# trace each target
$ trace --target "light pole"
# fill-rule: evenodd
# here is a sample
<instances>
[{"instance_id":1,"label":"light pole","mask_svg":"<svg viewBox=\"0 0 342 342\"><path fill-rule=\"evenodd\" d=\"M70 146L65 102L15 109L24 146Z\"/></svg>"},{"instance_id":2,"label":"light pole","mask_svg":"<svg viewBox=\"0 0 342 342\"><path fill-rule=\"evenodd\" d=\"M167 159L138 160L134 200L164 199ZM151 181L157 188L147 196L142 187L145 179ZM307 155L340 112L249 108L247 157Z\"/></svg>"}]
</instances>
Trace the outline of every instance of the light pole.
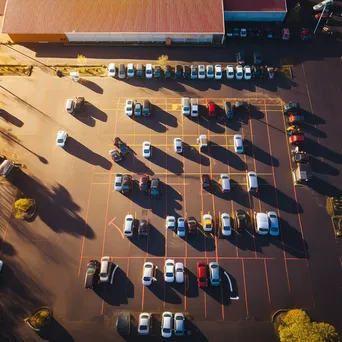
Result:
<instances>
[{"instance_id":1,"label":"light pole","mask_svg":"<svg viewBox=\"0 0 342 342\"><path fill-rule=\"evenodd\" d=\"M323 15L325 11L327 5L326 4L323 8L322 12L315 28L313 34L315 34L319 25Z\"/></svg>"}]
</instances>

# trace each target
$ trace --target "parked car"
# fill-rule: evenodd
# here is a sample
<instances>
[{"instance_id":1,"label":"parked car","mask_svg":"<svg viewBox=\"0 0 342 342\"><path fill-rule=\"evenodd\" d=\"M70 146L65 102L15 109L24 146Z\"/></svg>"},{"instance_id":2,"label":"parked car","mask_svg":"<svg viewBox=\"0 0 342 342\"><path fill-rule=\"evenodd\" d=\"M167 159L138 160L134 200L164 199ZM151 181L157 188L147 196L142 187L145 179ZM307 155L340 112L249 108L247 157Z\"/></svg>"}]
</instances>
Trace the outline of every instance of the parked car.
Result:
<instances>
[{"instance_id":1,"label":"parked car","mask_svg":"<svg viewBox=\"0 0 342 342\"><path fill-rule=\"evenodd\" d=\"M214 69L213 65L207 65L206 68L206 76L209 80L210 79L214 78Z\"/></svg>"},{"instance_id":2,"label":"parked car","mask_svg":"<svg viewBox=\"0 0 342 342\"><path fill-rule=\"evenodd\" d=\"M176 283L183 283L184 281L184 264L180 262L177 262L175 265L175 277Z\"/></svg>"},{"instance_id":3,"label":"parked car","mask_svg":"<svg viewBox=\"0 0 342 342\"><path fill-rule=\"evenodd\" d=\"M213 231L213 219L211 215L209 214L204 214L203 217L203 230L207 232L209 232Z\"/></svg>"},{"instance_id":4,"label":"parked car","mask_svg":"<svg viewBox=\"0 0 342 342\"><path fill-rule=\"evenodd\" d=\"M145 75L146 79L152 79L153 77L153 69L152 64L146 64L146 66Z\"/></svg>"},{"instance_id":5,"label":"parked car","mask_svg":"<svg viewBox=\"0 0 342 342\"><path fill-rule=\"evenodd\" d=\"M190 79L191 73L190 67L188 65L184 65L183 68L183 78L186 79Z\"/></svg>"},{"instance_id":6,"label":"parked car","mask_svg":"<svg viewBox=\"0 0 342 342\"><path fill-rule=\"evenodd\" d=\"M179 80L182 79L182 66L180 65L176 65L175 70L175 78Z\"/></svg>"},{"instance_id":7,"label":"parked car","mask_svg":"<svg viewBox=\"0 0 342 342\"><path fill-rule=\"evenodd\" d=\"M244 79L246 80L250 80L252 76L251 67L249 65L245 65L247 66L244 66Z\"/></svg>"},{"instance_id":8,"label":"parked car","mask_svg":"<svg viewBox=\"0 0 342 342\"><path fill-rule=\"evenodd\" d=\"M259 79L263 79L264 77L264 70L263 66L259 65L253 65L252 68L253 77Z\"/></svg>"},{"instance_id":9,"label":"parked car","mask_svg":"<svg viewBox=\"0 0 342 342\"><path fill-rule=\"evenodd\" d=\"M188 232L189 235L197 235L197 222L195 218L196 217L191 216L187 218L187 222Z\"/></svg>"},{"instance_id":10,"label":"parked car","mask_svg":"<svg viewBox=\"0 0 342 342\"><path fill-rule=\"evenodd\" d=\"M177 235L180 237L185 237L186 233L185 226L185 219L183 217L179 217L177 220Z\"/></svg>"},{"instance_id":11,"label":"parked car","mask_svg":"<svg viewBox=\"0 0 342 342\"><path fill-rule=\"evenodd\" d=\"M176 227L176 220L174 216L168 216L167 215L166 220L165 226L167 230L171 230L175 231Z\"/></svg>"},{"instance_id":12,"label":"parked car","mask_svg":"<svg viewBox=\"0 0 342 342\"><path fill-rule=\"evenodd\" d=\"M125 216L124 225L124 231L123 229L124 236L128 237L132 237L133 236L134 228L134 216L130 214L129 214Z\"/></svg>"},{"instance_id":13,"label":"parked car","mask_svg":"<svg viewBox=\"0 0 342 342\"><path fill-rule=\"evenodd\" d=\"M118 192L122 191L122 187L123 177L122 173L117 173L115 177L114 186L114 190L116 191L120 191Z\"/></svg>"},{"instance_id":14,"label":"parked car","mask_svg":"<svg viewBox=\"0 0 342 342\"><path fill-rule=\"evenodd\" d=\"M248 220L246 212L240 209L239 209L235 211L236 223L237 232L242 233L247 229L248 225Z\"/></svg>"},{"instance_id":15,"label":"parked car","mask_svg":"<svg viewBox=\"0 0 342 342\"><path fill-rule=\"evenodd\" d=\"M211 117L216 117L216 106L214 102L213 101L209 101L207 105L208 109L208 116Z\"/></svg>"},{"instance_id":16,"label":"parked car","mask_svg":"<svg viewBox=\"0 0 342 342\"><path fill-rule=\"evenodd\" d=\"M162 70L160 66L158 65L157 64L154 68L153 76L156 80L157 79L161 78L162 74Z\"/></svg>"},{"instance_id":17,"label":"parked car","mask_svg":"<svg viewBox=\"0 0 342 342\"><path fill-rule=\"evenodd\" d=\"M133 186L133 180L131 175L124 175L123 178L122 189L122 193L126 194L130 194L132 190Z\"/></svg>"},{"instance_id":18,"label":"parked car","mask_svg":"<svg viewBox=\"0 0 342 342\"><path fill-rule=\"evenodd\" d=\"M238 28L234 28L233 32L233 36L235 37L239 37L240 35L240 29Z\"/></svg>"},{"instance_id":19,"label":"parked car","mask_svg":"<svg viewBox=\"0 0 342 342\"><path fill-rule=\"evenodd\" d=\"M233 117L233 107L230 101L225 101L224 106L225 115L227 119L232 119Z\"/></svg>"},{"instance_id":20,"label":"parked car","mask_svg":"<svg viewBox=\"0 0 342 342\"><path fill-rule=\"evenodd\" d=\"M125 64L120 64L119 67L119 77L120 79L124 79L126 76L126 69Z\"/></svg>"},{"instance_id":21,"label":"parked car","mask_svg":"<svg viewBox=\"0 0 342 342\"><path fill-rule=\"evenodd\" d=\"M242 65L246 64L245 63L245 57L244 52L245 51L241 50L236 54L236 60L237 64Z\"/></svg>"},{"instance_id":22,"label":"parked car","mask_svg":"<svg viewBox=\"0 0 342 342\"><path fill-rule=\"evenodd\" d=\"M127 144L122 141L119 137L115 137L113 140L114 145L122 155L126 155L128 151Z\"/></svg>"},{"instance_id":23,"label":"parked car","mask_svg":"<svg viewBox=\"0 0 342 342\"><path fill-rule=\"evenodd\" d=\"M123 154L121 152L116 149L113 149L109 151L109 156L110 154L111 158L114 162L118 163L123 160Z\"/></svg>"},{"instance_id":24,"label":"parked car","mask_svg":"<svg viewBox=\"0 0 342 342\"><path fill-rule=\"evenodd\" d=\"M253 63L256 64L262 64L262 62L261 53L259 52L254 52L253 55Z\"/></svg>"},{"instance_id":25,"label":"parked car","mask_svg":"<svg viewBox=\"0 0 342 342\"><path fill-rule=\"evenodd\" d=\"M138 330L138 334L141 335L149 335L150 328L151 322L151 314L147 313L142 313L139 315Z\"/></svg>"},{"instance_id":26,"label":"parked car","mask_svg":"<svg viewBox=\"0 0 342 342\"><path fill-rule=\"evenodd\" d=\"M126 115L131 117L133 115L134 109L134 101L132 100L126 100L125 109L125 111Z\"/></svg>"},{"instance_id":27,"label":"parked car","mask_svg":"<svg viewBox=\"0 0 342 342\"><path fill-rule=\"evenodd\" d=\"M265 31L265 35L267 39L273 39L274 38L273 33L273 31L269 29Z\"/></svg>"},{"instance_id":28,"label":"parked car","mask_svg":"<svg viewBox=\"0 0 342 342\"><path fill-rule=\"evenodd\" d=\"M242 135L238 134L234 135L234 151L237 153L243 153L244 151Z\"/></svg>"},{"instance_id":29,"label":"parked car","mask_svg":"<svg viewBox=\"0 0 342 342\"><path fill-rule=\"evenodd\" d=\"M219 80L222 79L222 66L220 65L215 65L215 79Z\"/></svg>"},{"instance_id":30,"label":"parked car","mask_svg":"<svg viewBox=\"0 0 342 342\"><path fill-rule=\"evenodd\" d=\"M281 32L282 39L285 40L289 40L290 38L290 32L289 28L283 28Z\"/></svg>"},{"instance_id":31,"label":"parked car","mask_svg":"<svg viewBox=\"0 0 342 342\"><path fill-rule=\"evenodd\" d=\"M179 154L183 153L183 143L181 138L175 138L174 141L174 151Z\"/></svg>"},{"instance_id":32,"label":"parked car","mask_svg":"<svg viewBox=\"0 0 342 342\"><path fill-rule=\"evenodd\" d=\"M236 68L236 79L238 80L242 80L243 78L243 67L241 65L237 65Z\"/></svg>"},{"instance_id":33,"label":"parked car","mask_svg":"<svg viewBox=\"0 0 342 342\"><path fill-rule=\"evenodd\" d=\"M116 324L117 333L122 336L128 336L130 333L130 327L131 317L129 312L121 312L118 317Z\"/></svg>"},{"instance_id":34,"label":"parked car","mask_svg":"<svg viewBox=\"0 0 342 342\"><path fill-rule=\"evenodd\" d=\"M213 286L220 286L221 282L220 275L220 268L218 263L216 262L210 262L209 265L209 273L210 285Z\"/></svg>"},{"instance_id":35,"label":"parked car","mask_svg":"<svg viewBox=\"0 0 342 342\"><path fill-rule=\"evenodd\" d=\"M87 289L93 289L93 287L98 281L100 267L100 263L96 260L90 260L87 265L84 287ZM0 266L1 266L0 270L1 272L2 265L0 260Z\"/></svg>"},{"instance_id":36,"label":"parked car","mask_svg":"<svg viewBox=\"0 0 342 342\"><path fill-rule=\"evenodd\" d=\"M142 114L144 116L150 116L152 112L152 105L150 101L146 99L145 101L144 99Z\"/></svg>"},{"instance_id":37,"label":"parked car","mask_svg":"<svg viewBox=\"0 0 342 342\"><path fill-rule=\"evenodd\" d=\"M56 143L57 146L60 147L64 147L66 143L68 136L67 132L61 130L57 132Z\"/></svg>"},{"instance_id":38,"label":"parked car","mask_svg":"<svg viewBox=\"0 0 342 342\"><path fill-rule=\"evenodd\" d=\"M226 36L229 37L233 37L233 30L234 32L233 28L228 28L226 31Z\"/></svg>"},{"instance_id":39,"label":"parked car","mask_svg":"<svg viewBox=\"0 0 342 342\"><path fill-rule=\"evenodd\" d=\"M287 118L287 124L291 126L292 125L299 125L305 122L305 118L304 115L295 114L291 114L285 118Z\"/></svg>"},{"instance_id":40,"label":"parked car","mask_svg":"<svg viewBox=\"0 0 342 342\"><path fill-rule=\"evenodd\" d=\"M136 69L136 77L139 78L144 78L145 76L144 68L143 64L137 64Z\"/></svg>"},{"instance_id":41,"label":"parked car","mask_svg":"<svg viewBox=\"0 0 342 342\"><path fill-rule=\"evenodd\" d=\"M145 174L145 175L140 176L139 185L139 189L142 191L148 192L150 183L150 180L149 175Z\"/></svg>"},{"instance_id":42,"label":"parked car","mask_svg":"<svg viewBox=\"0 0 342 342\"><path fill-rule=\"evenodd\" d=\"M310 34L308 29L306 28L302 28L300 34L301 40L304 41L308 41L310 37Z\"/></svg>"},{"instance_id":43,"label":"parked car","mask_svg":"<svg viewBox=\"0 0 342 342\"><path fill-rule=\"evenodd\" d=\"M170 283L171 283L174 281L175 275L175 264L174 260L170 259L168 259L165 261L164 270L164 278L165 282Z\"/></svg>"},{"instance_id":44,"label":"parked car","mask_svg":"<svg viewBox=\"0 0 342 342\"><path fill-rule=\"evenodd\" d=\"M141 236L147 236L148 234L149 227L149 223L147 219L143 219L139 221L138 230L138 235Z\"/></svg>"},{"instance_id":45,"label":"parked car","mask_svg":"<svg viewBox=\"0 0 342 342\"><path fill-rule=\"evenodd\" d=\"M247 36L247 29L245 28L241 28L240 33L240 37L242 38L246 38Z\"/></svg>"},{"instance_id":46,"label":"parked car","mask_svg":"<svg viewBox=\"0 0 342 342\"><path fill-rule=\"evenodd\" d=\"M269 221L268 217L266 213L258 212L254 212L254 224L255 232L260 235L267 235L269 231Z\"/></svg>"},{"instance_id":47,"label":"parked car","mask_svg":"<svg viewBox=\"0 0 342 342\"><path fill-rule=\"evenodd\" d=\"M106 256L101 257L100 270L99 282L104 283L108 282L111 271L111 266L110 257Z\"/></svg>"},{"instance_id":48,"label":"parked car","mask_svg":"<svg viewBox=\"0 0 342 342\"><path fill-rule=\"evenodd\" d=\"M297 113L300 109L300 104L296 102L289 102L284 104L284 113L286 114L293 113Z\"/></svg>"},{"instance_id":49,"label":"parked car","mask_svg":"<svg viewBox=\"0 0 342 342\"><path fill-rule=\"evenodd\" d=\"M146 141L144 141L142 145L142 151L143 157L148 158L150 158L152 155L152 148L150 142Z\"/></svg>"},{"instance_id":50,"label":"parked car","mask_svg":"<svg viewBox=\"0 0 342 342\"><path fill-rule=\"evenodd\" d=\"M140 117L142 113L142 104L140 102L136 102L134 108L134 113L135 117Z\"/></svg>"},{"instance_id":51,"label":"parked car","mask_svg":"<svg viewBox=\"0 0 342 342\"><path fill-rule=\"evenodd\" d=\"M197 281L198 287L208 287L208 277L207 266L205 262L198 262L197 265Z\"/></svg>"},{"instance_id":52,"label":"parked car","mask_svg":"<svg viewBox=\"0 0 342 342\"><path fill-rule=\"evenodd\" d=\"M248 111L249 110L249 106L248 102L244 101L236 101L235 104L235 109L240 110Z\"/></svg>"},{"instance_id":53,"label":"parked car","mask_svg":"<svg viewBox=\"0 0 342 342\"><path fill-rule=\"evenodd\" d=\"M227 65L226 69L226 73L227 79L234 79L234 67L231 65Z\"/></svg>"},{"instance_id":54,"label":"parked car","mask_svg":"<svg viewBox=\"0 0 342 342\"><path fill-rule=\"evenodd\" d=\"M160 196L160 182L159 178L152 178L150 188L150 193L152 197L155 197Z\"/></svg>"},{"instance_id":55,"label":"parked car","mask_svg":"<svg viewBox=\"0 0 342 342\"><path fill-rule=\"evenodd\" d=\"M202 174L201 179L202 177L202 187L204 190L211 191L212 189L212 184L209 174Z\"/></svg>"},{"instance_id":56,"label":"parked car","mask_svg":"<svg viewBox=\"0 0 342 342\"><path fill-rule=\"evenodd\" d=\"M129 63L127 66L127 77L130 78L134 77L135 73L135 71L133 63Z\"/></svg>"},{"instance_id":57,"label":"parked car","mask_svg":"<svg viewBox=\"0 0 342 342\"><path fill-rule=\"evenodd\" d=\"M333 5L333 0L326 0L322 1L314 6L313 5L313 10L315 11L319 11L323 10L324 7L329 7Z\"/></svg>"},{"instance_id":58,"label":"parked car","mask_svg":"<svg viewBox=\"0 0 342 342\"><path fill-rule=\"evenodd\" d=\"M193 79L197 79L198 77L198 66L196 65L191 65L191 73L190 78Z\"/></svg>"},{"instance_id":59,"label":"parked car","mask_svg":"<svg viewBox=\"0 0 342 342\"><path fill-rule=\"evenodd\" d=\"M162 314L161 329L161 336L165 338L169 338L172 336L173 324L173 316L171 312L165 312Z\"/></svg>"},{"instance_id":60,"label":"parked car","mask_svg":"<svg viewBox=\"0 0 342 342\"><path fill-rule=\"evenodd\" d=\"M279 223L278 216L276 212L270 211L272 212L268 212L267 215L269 219L270 225L270 232L269 230L270 235L274 236L278 236L279 234Z\"/></svg>"},{"instance_id":61,"label":"parked car","mask_svg":"<svg viewBox=\"0 0 342 342\"><path fill-rule=\"evenodd\" d=\"M230 236L232 235L232 231L230 215L227 213L222 213L221 216L221 232L223 236Z\"/></svg>"},{"instance_id":62,"label":"parked car","mask_svg":"<svg viewBox=\"0 0 342 342\"><path fill-rule=\"evenodd\" d=\"M167 79L171 78L172 76L172 67L170 65L166 65L165 67L164 74L164 78Z\"/></svg>"},{"instance_id":63,"label":"parked car","mask_svg":"<svg viewBox=\"0 0 342 342\"><path fill-rule=\"evenodd\" d=\"M149 262L145 262L143 266L142 279L142 284L146 286L150 286L152 283L153 279L154 267L153 263Z\"/></svg>"},{"instance_id":64,"label":"parked car","mask_svg":"<svg viewBox=\"0 0 342 342\"><path fill-rule=\"evenodd\" d=\"M116 73L115 63L111 63L108 65L107 72L108 77L115 77Z\"/></svg>"},{"instance_id":65,"label":"parked car","mask_svg":"<svg viewBox=\"0 0 342 342\"><path fill-rule=\"evenodd\" d=\"M203 65L199 65L198 68L198 79L205 79L205 66Z\"/></svg>"}]
</instances>

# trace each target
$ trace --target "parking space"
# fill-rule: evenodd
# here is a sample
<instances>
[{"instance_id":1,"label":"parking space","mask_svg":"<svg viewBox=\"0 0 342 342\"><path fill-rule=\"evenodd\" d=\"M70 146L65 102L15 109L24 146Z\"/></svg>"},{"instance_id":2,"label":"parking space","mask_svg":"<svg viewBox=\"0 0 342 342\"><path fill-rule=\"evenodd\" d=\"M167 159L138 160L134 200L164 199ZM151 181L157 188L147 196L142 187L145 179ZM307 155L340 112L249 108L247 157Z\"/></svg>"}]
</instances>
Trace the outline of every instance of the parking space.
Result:
<instances>
[{"instance_id":1,"label":"parking space","mask_svg":"<svg viewBox=\"0 0 342 342\"><path fill-rule=\"evenodd\" d=\"M84 271L84 260L109 255L120 270L115 276L115 285L106 285L99 296L103 299L102 312L111 312L113 304L119 310L155 312L159 314L165 310L187 312L196 320L218 320L237 321L246 318L269 321L272 311L285 306L294 305L309 307L313 305L313 297L309 290L305 298L292 296L293 287L298 287L298 277L310 287L304 245L300 232L299 212L294 197L281 99L243 99L249 102L250 110L241 113L231 122L222 117L215 120L209 120L204 116L205 106L209 99L200 99L202 115L199 119L182 116L179 98L152 99L153 113L150 117L130 118L122 113L126 99L120 98L112 101L115 113L118 119L111 124L111 130L103 130L100 125L98 137L99 149L105 158L112 145L112 137L119 136L129 147L131 152L122 163L114 164L109 172L94 166L92 190L88 221L98 232L97 241L84 241L81 270ZM221 267L222 284L218 288L197 288L196 265L198 261L218 261ZM253 226L253 211L274 211L280 216L281 234L277 237L256 235ZM194 216L199 224L198 235L181 238L173 231L165 229L165 219L167 215L182 217ZM150 232L148 237L140 237L136 234L129 239L123 235L123 223L126 214L134 215L136 222L144 218L149 220ZM186 268L186 281L182 284L164 282L164 262L168 258L183 262ZM153 198L138 189L139 178L144 173L161 180L161 197ZM128 197L113 189L113 181L117 172L131 174L134 180L133 191ZM149 287L144 287L141 283L142 264L146 261L152 261L156 267L156 281ZM249 216L248 229L243 233L238 233L236 229L237 221L235 215L236 209L243 209ZM221 232L220 215L230 213L233 230L233 237L224 237ZM254 171L258 173L259 189L257 194L248 193L246 171ZM234 152L233 134L242 134L246 153L239 155ZM219 180L223 172L231 177L231 191L225 194L221 191ZM212 215L214 224L213 232L204 232L202 226L202 216L208 213ZM206 173L213 181L213 190L209 192L201 188L201 176ZM173 141L177 136L183 139L185 152L179 155L174 152ZM195 140L201 134L207 134L210 144L207 148L199 149ZM148 160L142 156L142 144L145 140L152 144L152 155ZM236 99L211 99L221 107L225 100L236 101ZM224 271L228 274L232 282L232 292Z\"/></svg>"}]
</instances>

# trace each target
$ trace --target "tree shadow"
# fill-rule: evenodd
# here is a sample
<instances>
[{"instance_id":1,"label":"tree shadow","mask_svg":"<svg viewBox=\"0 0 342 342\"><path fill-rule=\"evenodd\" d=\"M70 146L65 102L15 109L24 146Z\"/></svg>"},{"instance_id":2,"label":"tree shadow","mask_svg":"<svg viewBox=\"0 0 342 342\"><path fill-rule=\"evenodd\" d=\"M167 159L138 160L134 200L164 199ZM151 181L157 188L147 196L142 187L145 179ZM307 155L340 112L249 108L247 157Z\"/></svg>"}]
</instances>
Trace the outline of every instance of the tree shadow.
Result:
<instances>
[{"instance_id":1,"label":"tree shadow","mask_svg":"<svg viewBox=\"0 0 342 342\"><path fill-rule=\"evenodd\" d=\"M103 94L103 88L99 86L99 85L94 82L87 79L81 78L80 79L78 83L84 86L90 90L94 91L94 92L99 94Z\"/></svg>"},{"instance_id":2,"label":"tree shadow","mask_svg":"<svg viewBox=\"0 0 342 342\"><path fill-rule=\"evenodd\" d=\"M95 166L99 166L107 170L111 170L112 164L109 160L98 154L90 150L89 148L82 144L72 137L68 137L66 144L63 149L70 154L90 164Z\"/></svg>"},{"instance_id":3,"label":"tree shadow","mask_svg":"<svg viewBox=\"0 0 342 342\"><path fill-rule=\"evenodd\" d=\"M57 233L66 233L78 237L84 236L88 239L95 239L95 233L79 214L81 209L72 199L68 190L58 183L50 188L48 188L37 179L30 176L20 170L12 181L12 183L24 196L35 199L37 207L37 213L41 220L52 230Z\"/></svg>"},{"instance_id":4,"label":"tree shadow","mask_svg":"<svg viewBox=\"0 0 342 342\"><path fill-rule=\"evenodd\" d=\"M114 279L112 285L110 282L106 283L99 283L94 286L94 292L108 304L110 305L117 306L128 303L128 298L134 298L134 285L127 276L125 272L119 267L115 271ZM111 271L112 273L116 265L111 264ZM110 278L112 275L110 272Z\"/></svg>"},{"instance_id":5,"label":"tree shadow","mask_svg":"<svg viewBox=\"0 0 342 342\"><path fill-rule=\"evenodd\" d=\"M322 174L330 175L333 176L337 176L340 174L339 170L329 164L322 161L317 158L312 157L311 160L312 166L312 170L317 173Z\"/></svg>"},{"instance_id":6,"label":"tree shadow","mask_svg":"<svg viewBox=\"0 0 342 342\"><path fill-rule=\"evenodd\" d=\"M322 157L331 161L338 164L342 164L342 155L328 148L321 144L320 144L313 140L305 136L304 147L305 147L305 151L313 156L318 157Z\"/></svg>"},{"instance_id":7,"label":"tree shadow","mask_svg":"<svg viewBox=\"0 0 342 342\"><path fill-rule=\"evenodd\" d=\"M24 122L19 119L8 112L6 110L2 109L1 111L0 118L2 118L7 122L11 124L20 128L21 127L24 125Z\"/></svg>"},{"instance_id":8,"label":"tree shadow","mask_svg":"<svg viewBox=\"0 0 342 342\"><path fill-rule=\"evenodd\" d=\"M277 167L279 166L279 160L272 156L267 152L261 149L250 141L251 140L245 139L244 140L245 154L250 157L253 157L258 161L266 165Z\"/></svg>"},{"instance_id":9,"label":"tree shadow","mask_svg":"<svg viewBox=\"0 0 342 342\"><path fill-rule=\"evenodd\" d=\"M68 342L72 342L75 340L74 339L64 327L54 318L52 318L51 324L47 331L41 332L37 332L37 336L38 334L43 340L51 342L58 342L63 341Z\"/></svg>"},{"instance_id":10,"label":"tree shadow","mask_svg":"<svg viewBox=\"0 0 342 342\"><path fill-rule=\"evenodd\" d=\"M195 148L184 142L183 143L183 154L184 158L188 159L196 163L200 164L204 166L208 166L210 165L210 161L209 158L208 158L202 154Z\"/></svg>"},{"instance_id":11,"label":"tree shadow","mask_svg":"<svg viewBox=\"0 0 342 342\"><path fill-rule=\"evenodd\" d=\"M170 172L177 174L179 174L183 173L183 165L182 161L181 161L170 155L169 155L164 151L155 146L153 146L153 153L151 159L150 157L151 162L161 167L163 167ZM167 161L163 163L162 161Z\"/></svg>"}]
</instances>

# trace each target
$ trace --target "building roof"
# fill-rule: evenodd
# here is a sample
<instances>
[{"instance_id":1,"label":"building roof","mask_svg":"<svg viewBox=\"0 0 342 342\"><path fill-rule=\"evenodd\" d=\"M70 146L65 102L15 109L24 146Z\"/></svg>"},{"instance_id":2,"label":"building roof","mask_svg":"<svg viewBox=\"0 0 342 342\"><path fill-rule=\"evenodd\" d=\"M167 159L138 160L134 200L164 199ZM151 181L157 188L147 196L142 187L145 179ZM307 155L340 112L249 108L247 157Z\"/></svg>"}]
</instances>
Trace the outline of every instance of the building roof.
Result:
<instances>
[{"instance_id":1,"label":"building roof","mask_svg":"<svg viewBox=\"0 0 342 342\"><path fill-rule=\"evenodd\" d=\"M2 31L11 34L47 34L73 32L130 32L207 33L224 33L223 0L81 0L7 0Z\"/></svg>"},{"instance_id":2,"label":"building roof","mask_svg":"<svg viewBox=\"0 0 342 342\"><path fill-rule=\"evenodd\" d=\"M6 3L6 0L0 0L0 15L3 15Z\"/></svg>"},{"instance_id":3,"label":"building roof","mask_svg":"<svg viewBox=\"0 0 342 342\"><path fill-rule=\"evenodd\" d=\"M224 11L228 11L249 12L247 11L256 12L286 12L287 10L286 0L224 0Z\"/></svg>"}]
</instances>

